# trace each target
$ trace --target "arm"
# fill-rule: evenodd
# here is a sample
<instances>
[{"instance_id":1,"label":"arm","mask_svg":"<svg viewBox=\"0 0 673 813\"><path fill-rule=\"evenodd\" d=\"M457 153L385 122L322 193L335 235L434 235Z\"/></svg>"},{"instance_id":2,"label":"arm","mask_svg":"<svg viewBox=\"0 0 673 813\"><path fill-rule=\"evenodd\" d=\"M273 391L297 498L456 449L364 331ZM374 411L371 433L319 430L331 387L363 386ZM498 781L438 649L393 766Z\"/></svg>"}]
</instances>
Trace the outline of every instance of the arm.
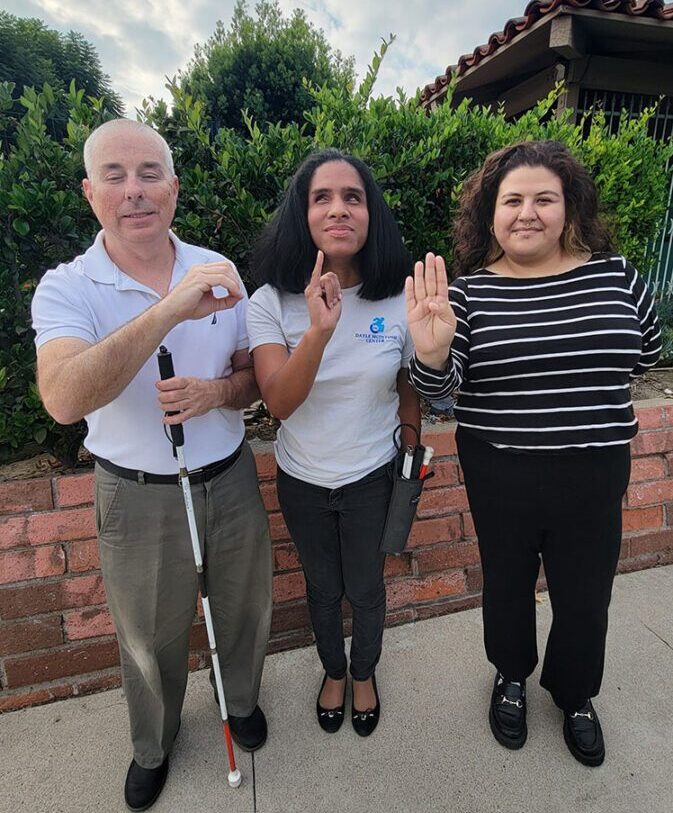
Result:
<instances>
[{"instance_id":1,"label":"arm","mask_svg":"<svg viewBox=\"0 0 673 813\"><path fill-rule=\"evenodd\" d=\"M178 411L179 414L164 417L164 423L168 425L182 423L191 418L203 415L214 408L226 408L238 411L248 406L259 397L259 393L250 356L247 348L235 352L231 359L232 373L228 376L211 380L194 377L176 377L157 382L156 386L159 391L158 401L163 412Z\"/></svg>"},{"instance_id":2,"label":"arm","mask_svg":"<svg viewBox=\"0 0 673 813\"><path fill-rule=\"evenodd\" d=\"M403 427L401 433L401 443L403 448L409 445L415 446L420 436L421 417L419 397L408 381L407 368L401 368L398 373L396 386L399 397L398 417L401 424L410 424L418 431L418 435L408 428Z\"/></svg>"},{"instance_id":3,"label":"arm","mask_svg":"<svg viewBox=\"0 0 673 813\"><path fill-rule=\"evenodd\" d=\"M234 305L242 296L235 273L228 262L193 266L180 283L164 298L130 322L95 344L72 338L59 338L48 342L39 348L37 354L37 372L39 389L46 409L59 423L75 423L89 413L109 403L123 391L171 329L184 319L197 319L214 312ZM211 289L217 285L229 289L229 296L219 299L213 296Z\"/></svg>"},{"instance_id":4,"label":"arm","mask_svg":"<svg viewBox=\"0 0 673 813\"><path fill-rule=\"evenodd\" d=\"M318 251L318 258L308 286L305 291L305 295L310 318L310 325L292 354L285 345L272 341L259 343L253 351L255 374L261 395L271 413L281 420L286 420L307 398L312 388L326 347L336 327L341 311L341 297L338 279L334 274L329 273L321 277L323 254Z\"/></svg>"},{"instance_id":5,"label":"arm","mask_svg":"<svg viewBox=\"0 0 673 813\"><path fill-rule=\"evenodd\" d=\"M638 362L630 376L642 375L657 362L661 353L662 345L661 332L653 299L645 281L632 265L624 263L630 290L635 300L642 337L642 351Z\"/></svg>"}]
</instances>

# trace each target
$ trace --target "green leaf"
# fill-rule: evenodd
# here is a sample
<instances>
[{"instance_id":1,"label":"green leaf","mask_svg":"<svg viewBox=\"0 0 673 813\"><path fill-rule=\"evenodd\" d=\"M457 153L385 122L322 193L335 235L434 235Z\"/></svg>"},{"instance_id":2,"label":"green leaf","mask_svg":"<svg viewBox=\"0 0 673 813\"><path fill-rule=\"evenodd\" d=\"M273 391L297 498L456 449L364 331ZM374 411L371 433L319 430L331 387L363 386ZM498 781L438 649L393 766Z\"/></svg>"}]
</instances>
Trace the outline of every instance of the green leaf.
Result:
<instances>
[{"instance_id":1,"label":"green leaf","mask_svg":"<svg viewBox=\"0 0 673 813\"><path fill-rule=\"evenodd\" d=\"M13 228L20 236L24 237L30 232L30 228L29 223L24 220L17 220L19 219L13 221Z\"/></svg>"}]
</instances>

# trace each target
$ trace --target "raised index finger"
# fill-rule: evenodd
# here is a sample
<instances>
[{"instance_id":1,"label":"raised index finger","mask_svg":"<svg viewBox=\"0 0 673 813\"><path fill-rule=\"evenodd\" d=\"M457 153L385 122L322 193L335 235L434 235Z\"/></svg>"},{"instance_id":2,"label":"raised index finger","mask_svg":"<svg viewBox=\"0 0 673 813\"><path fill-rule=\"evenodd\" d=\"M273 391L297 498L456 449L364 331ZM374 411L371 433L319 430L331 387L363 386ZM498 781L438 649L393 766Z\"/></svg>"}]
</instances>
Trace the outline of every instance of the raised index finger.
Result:
<instances>
[{"instance_id":1,"label":"raised index finger","mask_svg":"<svg viewBox=\"0 0 673 813\"><path fill-rule=\"evenodd\" d=\"M324 260L324 254L320 249L317 254L316 262L311 276L309 284L311 287L315 287L319 286Z\"/></svg>"}]
</instances>

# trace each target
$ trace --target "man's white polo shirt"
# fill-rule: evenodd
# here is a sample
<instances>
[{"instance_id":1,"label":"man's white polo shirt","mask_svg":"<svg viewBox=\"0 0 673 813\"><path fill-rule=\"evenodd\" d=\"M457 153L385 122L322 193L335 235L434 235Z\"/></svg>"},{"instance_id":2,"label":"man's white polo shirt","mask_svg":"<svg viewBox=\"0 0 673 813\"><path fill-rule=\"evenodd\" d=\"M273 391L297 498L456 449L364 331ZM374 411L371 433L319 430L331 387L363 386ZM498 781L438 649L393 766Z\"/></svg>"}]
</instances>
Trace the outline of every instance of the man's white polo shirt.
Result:
<instances>
[{"instance_id":1,"label":"man's white polo shirt","mask_svg":"<svg viewBox=\"0 0 673 813\"><path fill-rule=\"evenodd\" d=\"M36 290L31 307L37 347L57 338L72 337L94 344L136 317L160 299L157 293L126 275L112 261L105 250L102 230L91 247L73 261L46 272ZM119 466L159 474L178 472L171 444L166 437L155 384L159 378L158 364L154 353L121 394L110 403L86 416L88 431L84 444L94 455L110 460ZM231 374L231 357L238 350L248 347L246 327L247 296L232 308L199 320L188 320L174 327L162 342L172 354L176 376L193 376L205 379L220 378ZM238 447L244 436L242 412L229 409L215 409L203 416L192 418L185 423L185 454L187 466L194 469L227 457ZM171 231L170 236L176 250L170 289L176 285L192 265L223 260L222 256L209 250L183 243Z\"/></svg>"}]
</instances>

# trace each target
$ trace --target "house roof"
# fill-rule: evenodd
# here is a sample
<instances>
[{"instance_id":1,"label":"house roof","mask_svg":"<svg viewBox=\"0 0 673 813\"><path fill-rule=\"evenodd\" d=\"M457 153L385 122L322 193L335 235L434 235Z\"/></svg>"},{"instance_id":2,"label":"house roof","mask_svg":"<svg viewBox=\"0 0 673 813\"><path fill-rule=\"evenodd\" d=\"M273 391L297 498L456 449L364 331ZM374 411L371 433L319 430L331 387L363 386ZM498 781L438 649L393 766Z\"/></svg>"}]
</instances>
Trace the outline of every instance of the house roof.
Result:
<instances>
[{"instance_id":1,"label":"house roof","mask_svg":"<svg viewBox=\"0 0 673 813\"><path fill-rule=\"evenodd\" d=\"M460 56L455 66L448 66L444 74L437 77L433 83L427 84L421 93L421 104L425 103L447 86L452 76L462 77L486 58L533 26L538 20L556 11L562 6L578 9L588 9L606 13L653 18L662 20L673 21L673 3L666 3L662 0L546 0L533 0L525 7L524 16L508 20L502 31L494 32L485 44L477 47L472 53Z\"/></svg>"}]
</instances>

